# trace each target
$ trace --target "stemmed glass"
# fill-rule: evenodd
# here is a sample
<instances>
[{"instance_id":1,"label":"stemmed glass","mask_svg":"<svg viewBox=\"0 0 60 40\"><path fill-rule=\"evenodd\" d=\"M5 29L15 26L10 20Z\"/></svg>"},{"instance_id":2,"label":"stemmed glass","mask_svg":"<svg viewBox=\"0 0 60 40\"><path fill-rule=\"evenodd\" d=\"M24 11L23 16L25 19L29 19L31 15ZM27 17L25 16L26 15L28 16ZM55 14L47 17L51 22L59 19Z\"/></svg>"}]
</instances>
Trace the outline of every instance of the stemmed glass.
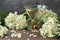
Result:
<instances>
[{"instance_id":1,"label":"stemmed glass","mask_svg":"<svg viewBox=\"0 0 60 40\"><path fill-rule=\"evenodd\" d=\"M44 5L24 5L24 7L28 15L31 20L32 21L30 21L32 25L35 20L35 17L39 9L40 10L45 10L47 7ZM36 26L38 25L34 25L34 27Z\"/></svg>"}]
</instances>

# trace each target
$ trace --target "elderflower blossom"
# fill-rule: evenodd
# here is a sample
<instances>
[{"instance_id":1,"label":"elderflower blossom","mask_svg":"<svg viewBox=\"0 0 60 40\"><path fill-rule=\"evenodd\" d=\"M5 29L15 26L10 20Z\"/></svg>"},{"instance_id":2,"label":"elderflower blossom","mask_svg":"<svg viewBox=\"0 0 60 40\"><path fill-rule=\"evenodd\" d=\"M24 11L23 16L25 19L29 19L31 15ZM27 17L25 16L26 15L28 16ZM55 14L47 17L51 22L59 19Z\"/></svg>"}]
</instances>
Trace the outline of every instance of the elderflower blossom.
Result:
<instances>
[{"instance_id":1,"label":"elderflower blossom","mask_svg":"<svg viewBox=\"0 0 60 40\"><path fill-rule=\"evenodd\" d=\"M17 14L9 13L9 14L5 19L5 23L7 26L8 27L12 29L16 27L15 26L16 22Z\"/></svg>"},{"instance_id":2,"label":"elderflower blossom","mask_svg":"<svg viewBox=\"0 0 60 40\"><path fill-rule=\"evenodd\" d=\"M14 13L16 14L10 13L9 14L5 19L5 23L7 26L8 27L11 29L22 29L26 27L27 25L26 18L23 14L17 15L17 12Z\"/></svg>"},{"instance_id":3,"label":"elderflower blossom","mask_svg":"<svg viewBox=\"0 0 60 40\"><path fill-rule=\"evenodd\" d=\"M26 15L25 17L22 13L21 15L18 15L16 21L16 29L22 29L26 27L27 26L26 17Z\"/></svg>"},{"instance_id":4,"label":"elderflower blossom","mask_svg":"<svg viewBox=\"0 0 60 40\"><path fill-rule=\"evenodd\" d=\"M3 37L4 37L5 34L7 34L8 30L7 28L0 25L0 36Z\"/></svg>"},{"instance_id":5,"label":"elderflower blossom","mask_svg":"<svg viewBox=\"0 0 60 40\"><path fill-rule=\"evenodd\" d=\"M49 17L47 22L46 22L43 24L41 29L40 30L41 35L45 38L48 37L55 37L58 31L57 28L58 30L58 25L60 24L56 23L56 22L54 18ZM60 32L59 31L59 33L60 33Z\"/></svg>"},{"instance_id":6,"label":"elderflower blossom","mask_svg":"<svg viewBox=\"0 0 60 40\"><path fill-rule=\"evenodd\" d=\"M49 17L57 19L57 14L53 12L50 10L45 10L45 12L41 19L45 22L48 20L48 16ZM43 10L43 12L44 12L44 11Z\"/></svg>"},{"instance_id":7,"label":"elderflower blossom","mask_svg":"<svg viewBox=\"0 0 60 40\"><path fill-rule=\"evenodd\" d=\"M21 33L19 33L14 30L13 31L12 29L11 34L12 39L14 37L21 38L22 34L21 36Z\"/></svg>"}]
</instances>

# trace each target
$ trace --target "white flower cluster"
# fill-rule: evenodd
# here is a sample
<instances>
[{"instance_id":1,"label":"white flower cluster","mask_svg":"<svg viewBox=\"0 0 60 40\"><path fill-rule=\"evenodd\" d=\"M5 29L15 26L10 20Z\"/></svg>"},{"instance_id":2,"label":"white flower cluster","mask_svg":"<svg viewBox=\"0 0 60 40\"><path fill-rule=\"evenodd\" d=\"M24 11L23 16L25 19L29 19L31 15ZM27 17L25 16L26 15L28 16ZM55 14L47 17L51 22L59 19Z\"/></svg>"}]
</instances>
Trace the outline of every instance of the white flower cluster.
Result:
<instances>
[{"instance_id":1,"label":"white flower cluster","mask_svg":"<svg viewBox=\"0 0 60 40\"><path fill-rule=\"evenodd\" d=\"M43 24L41 29L40 30L41 35L45 38L48 37L55 37L58 31L58 27L59 25L60 24L56 23L55 19L56 20L55 18L48 17L48 21ZM60 32L59 31L59 33L60 33Z\"/></svg>"},{"instance_id":2,"label":"white flower cluster","mask_svg":"<svg viewBox=\"0 0 60 40\"><path fill-rule=\"evenodd\" d=\"M22 29L26 27L27 25L26 18L27 17L22 14L18 15L17 16L17 12L16 11L14 15L14 13L9 13L9 14L5 19L5 23L7 26L8 27L11 29Z\"/></svg>"},{"instance_id":3,"label":"white flower cluster","mask_svg":"<svg viewBox=\"0 0 60 40\"><path fill-rule=\"evenodd\" d=\"M44 10L43 12L44 12L44 15L42 16L42 18L41 18L43 20L43 22L45 22L48 21L48 17L54 18L57 19L57 14L51 11L51 10ZM44 11L45 11L45 12Z\"/></svg>"},{"instance_id":4,"label":"white flower cluster","mask_svg":"<svg viewBox=\"0 0 60 40\"><path fill-rule=\"evenodd\" d=\"M0 36L3 37L4 37L5 34L7 34L8 30L7 28L0 25Z\"/></svg>"},{"instance_id":5,"label":"white flower cluster","mask_svg":"<svg viewBox=\"0 0 60 40\"><path fill-rule=\"evenodd\" d=\"M12 29L11 34L12 39L14 37L21 38L22 34L21 36L21 33L17 33L14 29L13 31Z\"/></svg>"}]
</instances>

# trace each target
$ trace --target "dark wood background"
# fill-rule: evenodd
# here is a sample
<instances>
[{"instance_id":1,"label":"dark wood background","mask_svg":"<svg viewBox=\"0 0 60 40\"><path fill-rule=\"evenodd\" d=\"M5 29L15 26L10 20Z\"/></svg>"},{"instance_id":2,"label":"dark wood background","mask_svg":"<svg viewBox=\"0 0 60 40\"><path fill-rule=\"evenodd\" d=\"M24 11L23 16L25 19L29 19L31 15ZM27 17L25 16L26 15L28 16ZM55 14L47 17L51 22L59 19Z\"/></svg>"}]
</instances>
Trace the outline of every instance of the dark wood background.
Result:
<instances>
[{"instance_id":1,"label":"dark wood background","mask_svg":"<svg viewBox=\"0 0 60 40\"><path fill-rule=\"evenodd\" d=\"M60 14L60 0L0 0L0 11L7 12L5 13L17 11L20 13L20 12L24 12L24 10L25 10L23 6L26 5L35 5L40 4L48 6L48 9L50 9L57 13L59 16Z\"/></svg>"}]
</instances>

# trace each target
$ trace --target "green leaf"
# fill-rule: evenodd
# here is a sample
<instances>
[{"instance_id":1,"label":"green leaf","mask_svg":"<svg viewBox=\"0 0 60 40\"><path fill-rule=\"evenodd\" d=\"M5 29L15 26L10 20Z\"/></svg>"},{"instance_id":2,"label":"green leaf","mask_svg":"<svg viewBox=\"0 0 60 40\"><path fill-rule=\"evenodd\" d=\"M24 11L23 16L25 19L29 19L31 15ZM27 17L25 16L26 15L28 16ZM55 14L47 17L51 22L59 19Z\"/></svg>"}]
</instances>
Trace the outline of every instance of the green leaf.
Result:
<instances>
[{"instance_id":1,"label":"green leaf","mask_svg":"<svg viewBox=\"0 0 60 40\"><path fill-rule=\"evenodd\" d=\"M29 25L25 28L28 30L32 30L32 25Z\"/></svg>"},{"instance_id":2,"label":"green leaf","mask_svg":"<svg viewBox=\"0 0 60 40\"><path fill-rule=\"evenodd\" d=\"M28 14L26 13L22 13L26 16L26 20L30 19L29 18Z\"/></svg>"},{"instance_id":3,"label":"green leaf","mask_svg":"<svg viewBox=\"0 0 60 40\"><path fill-rule=\"evenodd\" d=\"M35 24L38 24L44 22L40 19L37 19L37 17L34 21Z\"/></svg>"},{"instance_id":4,"label":"green leaf","mask_svg":"<svg viewBox=\"0 0 60 40\"><path fill-rule=\"evenodd\" d=\"M3 25L5 25L4 19L5 21L5 17L8 15L6 13L0 12L0 19L1 25L5 26Z\"/></svg>"}]
</instances>

